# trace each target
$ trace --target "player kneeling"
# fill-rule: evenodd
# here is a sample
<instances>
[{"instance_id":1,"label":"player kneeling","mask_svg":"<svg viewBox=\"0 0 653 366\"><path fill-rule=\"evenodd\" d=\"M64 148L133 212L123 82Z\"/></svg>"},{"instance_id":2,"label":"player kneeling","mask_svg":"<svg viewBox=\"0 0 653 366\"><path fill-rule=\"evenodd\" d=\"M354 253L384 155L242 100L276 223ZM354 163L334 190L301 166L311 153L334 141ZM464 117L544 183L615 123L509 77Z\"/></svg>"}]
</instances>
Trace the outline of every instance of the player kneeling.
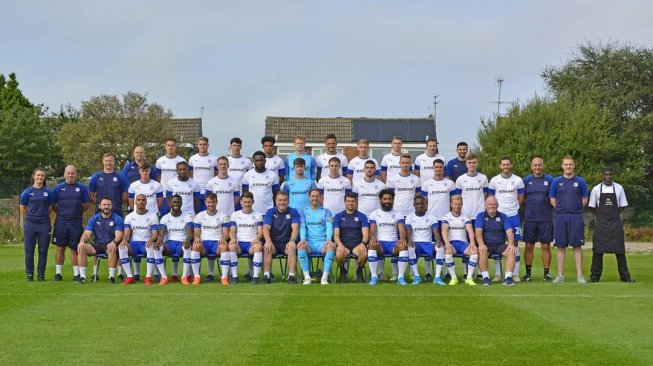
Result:
<instances>
[{"instance_id":1,"label":"player kneeling","mask_svg":"<svg viewBox=\"0 0 653 366\"><path fill-rule=\"evenodd\" d=\"M475 221L476 238L480 257L479 267L483 278L483 285L488 286L492 282L489 277L488 266L488 256L499 254L506 258L506 268L505 277L503 284L507 286L513 286L514 282L512 277L516 259L517 246L510 221L506 215L497 211L498 207L497 199L493 196L488 196L485 201L486 210L478 215ZM509 242L506 246L506 238Z\"/></svg>"},{"instance_id":2,"label":"player kneeling","mask_svg":"<svg viewBox=\"0 0 653 366\"><path fill-rule=\"evenodd\" d=\"M207 257L209 265L209 274L206 280L213 279L215 259L220 254L221 265L223 257L230 254L227 246L227 242L229 235L229 220L227 216L217 211L217 197L215 193L210 193L206 195L205 204L207 209L196 215L194 219L194 239L192 247L190 260L193 274L193 285L199 285L201 281L200 266L202 257ZM228 257L232 262L238 262L234 252L234 258ZM222 278L228 273L228 266L226 272L223 268Z\"/></svg>"},{"instance_id":3,"label":"player kneeling","mask_svg":"<svg viewBox=\"0 0 653 366\"><path fill-rule=\"evenodd\" d=\"M183 257L183 270L181 280L182 284L189 285L188 275L190 274L191 260L191 247L193 236L193 219L191 215L184 215L181 210L182 202L181 196L177 195L172 195L170 207L171 211L162 218L159 227L159 233L157 243L157 248L163 245L163 256L172 256L173 268L173 273L170 278L170 282L174 282L178 279L177 270L179 258Z\"/></svg>"},{"instance_id":4,"label":"player kneeling","mask_svg":"<svg viewBox=\"0 0 653 366\"><path fill-rule=\"evenodd\" d=\"M445 263L451 278L449 285L458 285L458 279L456 275L453 257L457 253L461 253L466 256L469 256L467 275L465 280L465 284L470 285L476 285L473 279L474 270L478 259L478 251L475 244L475 238L470 219L465 216L461 213L463 201L461 196L456 195L451 197L451 211L442 218L441 227L443 240L445 244Z\"/></svg>"}]
</instances>

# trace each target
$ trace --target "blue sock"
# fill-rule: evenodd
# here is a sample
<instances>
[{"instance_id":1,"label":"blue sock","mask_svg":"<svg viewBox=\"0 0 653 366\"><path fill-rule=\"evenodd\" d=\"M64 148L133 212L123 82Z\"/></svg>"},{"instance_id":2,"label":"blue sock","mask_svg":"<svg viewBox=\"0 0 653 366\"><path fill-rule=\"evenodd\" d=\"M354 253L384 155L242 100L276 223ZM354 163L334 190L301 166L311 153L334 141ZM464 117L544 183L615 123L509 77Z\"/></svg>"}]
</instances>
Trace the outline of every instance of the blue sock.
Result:
<instances>
[{"instance_id":1,"label":"blue sock","mask_svg":"<svg viewBox=\"0 0 653 366\"><path fill-rule=\"evenodd\" d=\"M329 274L334 260L335 255L335 251L334 250L330 250L325 254L324 261L324 267L323 276Z\"/></svg>"},{"instance_id":2,"label":"blue sock","mask_svg":"<svg viewBox=\"0 0 653 366\"><path fill-rule=\"evenodd\" d=\"M305 249L301 249L297 251L297 252L300 265L301 268L304 273L304 274L308 274L310 270L310 266L309 259L307 253Z\"/></svg>"}]
</instances>

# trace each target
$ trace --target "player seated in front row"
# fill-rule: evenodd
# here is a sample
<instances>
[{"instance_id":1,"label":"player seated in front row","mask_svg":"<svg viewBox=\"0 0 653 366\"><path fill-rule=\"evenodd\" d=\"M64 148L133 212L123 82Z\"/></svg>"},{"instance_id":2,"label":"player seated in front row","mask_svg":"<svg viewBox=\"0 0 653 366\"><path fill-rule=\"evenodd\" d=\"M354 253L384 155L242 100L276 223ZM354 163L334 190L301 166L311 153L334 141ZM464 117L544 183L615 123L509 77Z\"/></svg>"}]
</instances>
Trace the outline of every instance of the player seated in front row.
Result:
<instances>
[{"instance_id":1,"label":"player seated in front row","mask_svg":"<svg viewBox=\"0 0 653 366\"><path fill-rule=\"evenodd\" d=\"M301 216L300 237L301 241L297 244L297 252L300 265L304 275L303 285L311 285L310 268L310 260L308 256L312 253L320 253L324 254L324 268L321 280L321 285L329 285L328 277L335 255L335 244L332 240L333 235L332 216L331 212L321 206L321 195L319 189L314 188L309 191L309 197L310 205L299 212Z\"/></svg>"},{"instance_id":2,"label":"player seated in front row","mask_svg":"<svg viewBox=\"0 0 653 366\"><path fill-rule=\"evenodd\" d=\"M512 277L516 259L517 245L513 232L512 226L505 214L498 212L498 203L495 196L488 196L485 201L486 210L477 216L474 224L480 259L479 266L483 280L483 285L487 286L491 284L488 269L488 256L499 254L506 258L506 270L503 284L507 286L513 286L514 282ZM508 244L505 243L507 238Z\"/></svg>"},{"instance_id":3,"label":"player seated in front row","mask_svg":"<svg viewBox=\"0 0 653 366\"><path fill-rule=\"evenodd\" d=\"M123 284L126 285L135 283L136 279L132 275L129 257L146 257L147 267L146 277L144 281L145 285L151 285L154 266L158 265L162 277L159 285L165 285L168 281L164 269L164 264L161 246L156 251L154 245L157 240L158 234L158 218L156 214L147 210L147 197L143 194L138 194L135 198L135 202L136 210L130 213L125 219L124 226L125 226L124 235L118 249L120 260L124 271L127 277Z\"/></svg>"},{"instance_id":4,"label":"player seated in front row","mask_svg":"<svg viewBox=\"0 0 653 366\"><path fill-rule=\"evenodd\" d=\"M231 257L231 253L227 250L227 241L229 237L229 218L225 215L217 211L217 197L215 193L210 193L206 195L205 204L207 209L196 215L194 219L194 239L191 254L191 266L194 276L193 281L193 285L199 285L201 281L200 266L202 257L207 257L209 266L209 273L205 280L210 283L214 278L214 269L215 259L219 254L222 267L223 260L236 263L238 261L236 256ZM225 284L225 277L229 271L223 268L223 279L222 283Z\"/></svg>"},{"instance_id":5,"label":"player seated in front row","mask_svg":"<svg viewBox=\"0 0 653 366\"><path fill-rule=\"evenodd\" d=\"M445 263L451 278L448 285L458 285L458 280L455 270L453 256L459 253L469 257L468 264L467 276L464 283L471 286L476 285L473 279L474 270L478 259L478 252L475 241L471 220L462 213L463 198L458 195L451 196L451 211L442 218L441 223L442 238L445 244Z\"/></svg>"},{"instance_id":6,"label":"player seated in front row","mask_svg":"<svg viewBox=\"0 0 653 366\"><path fill-rule=\"evenodd\" d=\"M261 241L263 234L262 225L262 217L253 210L254 200L253 194L249 191L244 191L241 197L241 205L242 209L237 211L231 216L229 237L231 240L228 244L232 259L230 264L231 274L230 283L236 284L238 279L237 260L234 263L233 259L234 253L236 257L243 252L247 253L251 256L253 265L253 273L251 281L252 284L258 284L263 260L262 246Z\"/></svg>"}]
</instances>

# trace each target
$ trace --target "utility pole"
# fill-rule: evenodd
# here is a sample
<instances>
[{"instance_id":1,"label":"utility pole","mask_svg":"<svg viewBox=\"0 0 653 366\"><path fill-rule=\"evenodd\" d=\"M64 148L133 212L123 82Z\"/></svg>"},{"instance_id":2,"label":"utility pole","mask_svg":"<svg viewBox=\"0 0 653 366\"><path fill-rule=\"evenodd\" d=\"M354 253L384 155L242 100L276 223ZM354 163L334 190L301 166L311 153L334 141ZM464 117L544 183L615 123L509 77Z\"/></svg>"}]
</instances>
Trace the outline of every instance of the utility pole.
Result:
<instances>
[{"instance_id":1,"label":"utility pole","mask_svg":"<svg viewBox=\"0 0 653 366\"><path fill-rule=\"evenodd\" d=\"M501 93L502 85L504 81L505 80L500 77L497 80L497 82L499 86L498 98L497 103L497 117L499 116L500 112L500 107L503 102L501 100Z\"/></svg>"},{"instance_id":2,"label":"utility pole","mask_svg":"<svg viewBox=\"0 0 653 366\"><path fill-rule=\"evenodd\" d=\"M204 106L201 106L200 111L200 119L203 119L203 112L205 108Z\"/></svg>"},{"instance_id":3,"label":"utility pole","mask_svg":"<svg viewBox=\"0 0 653 366\"><path fill-rule=\"evenodd\" d=\"M434 97L433 108L433 118L434 130L436 131L436 135L435 137L437 140L437 116L436 118L437 104L441 103L436 99L440 96L439 95L435 95Z\"/></svg>"}]
</instances>

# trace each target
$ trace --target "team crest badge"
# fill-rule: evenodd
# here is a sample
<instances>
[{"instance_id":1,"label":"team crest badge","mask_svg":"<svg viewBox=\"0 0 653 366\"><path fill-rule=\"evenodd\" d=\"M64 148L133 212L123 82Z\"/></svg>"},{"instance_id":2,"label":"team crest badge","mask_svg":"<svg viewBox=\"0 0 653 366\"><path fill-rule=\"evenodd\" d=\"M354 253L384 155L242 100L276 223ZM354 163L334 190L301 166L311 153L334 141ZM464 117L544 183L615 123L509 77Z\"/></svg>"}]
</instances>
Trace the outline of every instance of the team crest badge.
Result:
<instances>
[{"instance_id":1,"label":"team crest badge","mask_svg":"<svg viewBox=\"0 0 653 366\"><path fill-rule=\"evenodd\" d=\"M290 213L289 215L288 213L286 216L286 219L290 219L291 217Z\"/></svg>"},{"instance_id":2,"label":"team crest badge","mask_svg":"<svg viewBox=\"0 0 653 366\"><path fill-rule=\"evenodd\" d=\"M112 221L110 221L109 224L110 227L113 227L114 226L114 222Z\"/></svg>"},{"instance_id":3,"label":"team crest badge","mask_svg":"<svg viewBox=\"0 0 653 366\"><path fill-rule=\"evenodd\" d=\"M548 186L548 181L544 181L544 186ZM531 183L533 182L528 182Z\"/></svg>"},{"instance_id":4,"label":"team crest badge","mask_svg":"<svg viewBox=\"0 0 653 366\"><path fill-rule=\"evenodd\" d=\"M500 218L498 217L496 217L496 221L499 222L500 222Z\"/></svg>"},{"instance_id":5,"label":"team crest badge","mask_svg":"<svg viewBox=\"0 0 653 366\"><path fill-rule=\"evenodd\" d=\"M116 182L117 182L117 177L113 177L113 181Z\"/></svg>"},{"instance_id":6,"label":"team crest badge","mask_svg":"<svg viewBox=\"0 0 653 366\"><path fill-rule=\"evenodd\" d=\"M78 187L76 187L75 190L76 192L80 192L80 188Z\"/></svg>"},{"instance_id":7,"label":"team crest badge","mask_svg":"<svg viewBox=\"0 0 653 366\"><path fill-rule=\"evenodd\" d=\"M357 218L356 216L354 219L355 222L358 222L359 220L358 216ZM344 221L344 216L343 219Z\"/></svg>"},{"instance_id":8,"label":"team crest badge","mask_svg":"<svg viewBox=\"0 0 653 366\"><path fill-rule=\"evenodd\" d=\"M48 197L48 192L44 192L43 195L46 197Z\"/></svg>"},{"instance_id":9,"label":"team crest badge","mask_svg":"<svg viewBox=\"0 0 653 366\"><path fill-rule=\"evenodd\" d=\"M574 182L574 187L578 187L578 182Z\"/></svg>"}]
</instances>

